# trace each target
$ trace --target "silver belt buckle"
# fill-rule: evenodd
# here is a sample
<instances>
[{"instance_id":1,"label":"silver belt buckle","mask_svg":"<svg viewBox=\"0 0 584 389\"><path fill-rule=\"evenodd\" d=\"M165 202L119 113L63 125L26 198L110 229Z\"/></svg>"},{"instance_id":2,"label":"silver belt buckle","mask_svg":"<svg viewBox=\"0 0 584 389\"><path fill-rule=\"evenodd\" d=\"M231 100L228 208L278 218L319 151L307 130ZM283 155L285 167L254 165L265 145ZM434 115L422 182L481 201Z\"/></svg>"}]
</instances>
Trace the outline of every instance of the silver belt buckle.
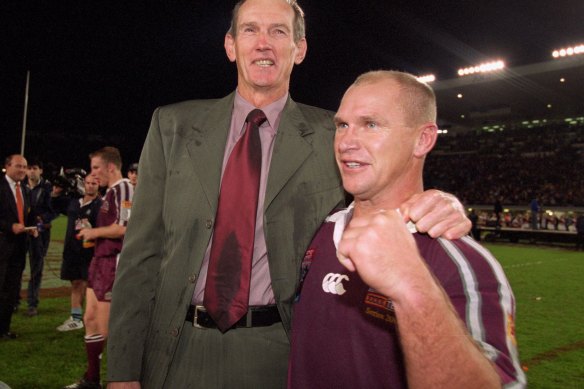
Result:
<instances>
[{"instance_id":1,"label":"silver belt buckle","mask_svg":"<svg viewBox=\"0 0 584 389\"><path fill-rule=\"evenodd\" d=\"M193 327L201 329L208 329L198 324L198 314L199 310L201 311L205 311L206 313L206 308L202 305L196 305L194 309L193 323Z\"/></svg>"}]
</instances>

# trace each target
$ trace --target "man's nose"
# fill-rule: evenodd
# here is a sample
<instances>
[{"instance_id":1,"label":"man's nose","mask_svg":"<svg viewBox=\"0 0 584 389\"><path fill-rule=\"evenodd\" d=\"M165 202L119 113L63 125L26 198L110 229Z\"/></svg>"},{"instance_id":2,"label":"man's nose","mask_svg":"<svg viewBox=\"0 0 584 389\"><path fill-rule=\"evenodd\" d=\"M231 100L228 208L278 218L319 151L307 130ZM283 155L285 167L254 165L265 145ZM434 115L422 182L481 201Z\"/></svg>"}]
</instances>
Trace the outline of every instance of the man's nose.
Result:
<instances>
[{"instance_id":1,"label":"man's nose","mask_svg":"<svg viewBox=\"0 0 584 389\"><path fill-rule=\"evenodd\" d=\"M351 149L357 148L359 143L358 130L357 132L354 126L350 126L341 132L337 132L336 136L337 138L337 143L340 151L345 151Z\"/></svg>"}]
</instances>

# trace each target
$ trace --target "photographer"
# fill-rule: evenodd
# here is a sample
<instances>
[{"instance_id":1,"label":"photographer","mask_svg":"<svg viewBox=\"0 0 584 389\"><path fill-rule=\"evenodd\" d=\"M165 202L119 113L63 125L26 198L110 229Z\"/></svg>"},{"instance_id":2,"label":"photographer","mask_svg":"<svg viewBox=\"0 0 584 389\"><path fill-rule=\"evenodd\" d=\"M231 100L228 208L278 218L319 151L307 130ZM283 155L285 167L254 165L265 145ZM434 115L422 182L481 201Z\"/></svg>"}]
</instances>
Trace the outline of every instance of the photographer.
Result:
<instances>
[{"instance_id":1,"label":"photographer","mask_svg":"<svg viewBox=\"0 0 584 389\"><path fill-rule=\"evenodd\" d=\"M71 281L71 316L56 328L62 332L83 328L83 302L87 283L89 266L94 250L93 243L77 239L78 232L83 228L96 225L96 221L102 201L98 193L98 181L93 177L87 175L83 181L83 192L79 193L77 182L81 180L80 174L86 173L81 170L73 172L74 176L69 178L64 175L59 176L54 185L51 204L55 212L67 215L68 219L67 229L65 238L61 271L61 279Z\"/></svg>"}]
</instances>

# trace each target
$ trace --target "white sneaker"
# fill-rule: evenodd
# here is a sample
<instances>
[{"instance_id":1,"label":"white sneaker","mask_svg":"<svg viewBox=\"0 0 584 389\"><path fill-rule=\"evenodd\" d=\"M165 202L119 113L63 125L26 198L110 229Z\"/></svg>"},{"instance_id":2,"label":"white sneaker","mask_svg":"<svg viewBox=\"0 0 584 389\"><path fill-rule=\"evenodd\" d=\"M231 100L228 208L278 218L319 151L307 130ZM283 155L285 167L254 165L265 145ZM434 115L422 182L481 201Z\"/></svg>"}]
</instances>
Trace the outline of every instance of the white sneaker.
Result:
<instances>
[{"instance_id":1,"label":"white sneaker","mask_svg":"<svg viewBox=\"0 0 584 389\"><path fill-rule=\"evenodd\" d=\"M80 329L84 328L84 324L81 320L77 320L72 317L69 318L63 322L63 324L57 327L57 330L61 332L71 331L73 330Z\"/></svg>"}]
</instances>

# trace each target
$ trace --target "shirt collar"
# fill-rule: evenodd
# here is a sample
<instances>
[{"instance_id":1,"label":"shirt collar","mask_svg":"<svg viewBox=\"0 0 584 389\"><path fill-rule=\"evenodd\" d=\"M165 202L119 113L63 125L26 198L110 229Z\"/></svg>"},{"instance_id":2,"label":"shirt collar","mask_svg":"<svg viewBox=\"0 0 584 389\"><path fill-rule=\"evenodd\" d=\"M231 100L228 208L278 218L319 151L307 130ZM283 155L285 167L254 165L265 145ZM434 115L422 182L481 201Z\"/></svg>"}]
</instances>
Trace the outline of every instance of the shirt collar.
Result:
<instances>
[{"instance_id":1,"label":"shirt collar","mask_svg":"<svg viewBox=\"0 0 584 389\"><path fill-rule=\"evenodd\" d=\"M268 125L273 129L274 133L277 131L277 128L281 114L288 99L289 95L285 93L285 95L261 109L266 116ZM237 123L241 122L243 125L247 116L252 110L258 108L246 100L236 91L234 103L234 111L236 115L235 119ZM263 123L261 127L265 126L267 124Z\"/></svg>"},{"instance_id":2,"label":"shirt collar","mask_svg":"<svg viewBox=\"0 0 584 389\"><path fill-rule=\"evenodd\" d=\"M12 179L12 178L7 175L5 175L5 177L8 183L10 184L11 188L15 188L17 182Z\"/></svg>"},{"instance_id":3,"label":"shirt collar","mask_svg":"<svg viewBox=\"0 0 584 389\"><path fill-rule=\"evenodd\" d=\"M355 203L353 201L347 208L339 211L327 217L325 221L335 223L333 235L333 240L336 248L338 249L338 245L341 239L343 233L347 225L353 217L354 207ZM408 229L412 234L417 232L416 226L412 221L408 221L406 225ZM400 213L399 208L396 212Z\"/></svg>"}]
</instances>

